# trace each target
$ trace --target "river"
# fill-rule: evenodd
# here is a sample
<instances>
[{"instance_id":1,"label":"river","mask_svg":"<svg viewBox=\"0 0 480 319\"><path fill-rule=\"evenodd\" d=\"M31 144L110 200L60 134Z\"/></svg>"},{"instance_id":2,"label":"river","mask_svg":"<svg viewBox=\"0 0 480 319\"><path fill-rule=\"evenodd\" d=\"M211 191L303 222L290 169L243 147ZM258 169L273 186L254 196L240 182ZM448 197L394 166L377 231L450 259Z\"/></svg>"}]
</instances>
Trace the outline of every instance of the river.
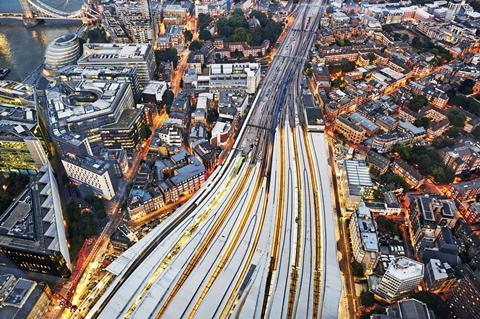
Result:
<instances>
[{"instance_id":1,"label":"river","mask_svg":"<svg viewBox=\"0 0 480 319\"><path fill-rule=\"evenodd\" d=\"M50 41L66 33L75 32L82 23L78 22L48 21L30 29L25 28L23 24L20 20L14 20L0 19L0 68L9 68L11 71L6 79L21 81L42 63L45 49ZM82 4L84 0L41 0L46 4L63 11L69 12L78 10ZM0 0L0 12L21 12L21 8L17 0Z\"/></svg>"}]
</instances>

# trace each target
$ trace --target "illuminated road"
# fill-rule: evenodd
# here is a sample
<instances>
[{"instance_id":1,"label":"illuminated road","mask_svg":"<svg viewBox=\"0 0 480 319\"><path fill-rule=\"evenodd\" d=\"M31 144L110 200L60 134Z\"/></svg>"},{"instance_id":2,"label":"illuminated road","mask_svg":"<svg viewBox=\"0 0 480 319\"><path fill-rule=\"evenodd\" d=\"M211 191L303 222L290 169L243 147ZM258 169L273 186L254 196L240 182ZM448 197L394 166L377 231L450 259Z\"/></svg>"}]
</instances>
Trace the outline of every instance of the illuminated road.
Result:
<instances>
[{"instance_id":1,"label":"illuminated road","mask_svg":"<svg viewBox=\"0 0 480 319\"><path fill-rule=\"evenodd\" d=\"M300 87L303 66L314 39L321 13L325 8L322 0L314 0L298 5L295 10L295 19L278 50L229 156L213 173L202 188L188 201L108 267L114 278L104 293L88 314L86 318L263 318L336 318L342 289L336 252L336 242L325 139L323 132L311 132L306 124Z\"/></svg>"}]
</instances>

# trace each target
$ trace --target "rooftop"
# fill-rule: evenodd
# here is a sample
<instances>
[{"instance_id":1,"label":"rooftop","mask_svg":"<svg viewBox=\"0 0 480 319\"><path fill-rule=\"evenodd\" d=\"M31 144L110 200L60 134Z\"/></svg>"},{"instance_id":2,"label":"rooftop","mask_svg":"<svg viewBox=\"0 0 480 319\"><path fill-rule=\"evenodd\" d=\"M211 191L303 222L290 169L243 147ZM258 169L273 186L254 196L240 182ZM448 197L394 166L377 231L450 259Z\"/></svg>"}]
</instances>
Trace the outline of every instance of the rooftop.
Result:
<instances>
[{"instance_id":1,"label":"rooftop","mask_svg":"<svg viewBox=\"0 0 480 319\"><path fill-rule=\"evenodd\" d=\"M33 181L29 184L25 190L0 216L0 245L6 247L11 247L19 250L49 253L53 251L59 251L63 256L69 265L70 259L68 251L63 222L63 214L56 182L52 169L47 163L40 171Z\"/></svg>"},{"instance_id":2,"label":"rooftop","mask_svg":"<svg viewBox=\"0 0 480 319\"><path fill-rule=\"evenodd\" d=\"M348 183L349 188L351 193L356 193L361 194L361 189L365 187L369 187L373 186L373 182L372 182L368 166L366 165L365 161L361 160L344 160L344 166L345 166Z\"/></svg>"},{"instance_id":3,"label":"rooftop","mask_svg":"<svg viewBox=\"0 0 480 319\"><path fill-rule=\"evenodd\" d=\"M357 213L356 211L357 225L361 235L362 241L365 251L378 252L379 250L378 241L375 224L372 218L371 210L362 202L359 207Z\"/></svg>"},{"instance_id":4,"label":"rooftop","mask_svg":"<svg viewBox=\"0 0 480 319\"><path fill-rule=\"evenodd\" d=\"M125 61L132 60L144 60L151 50L151 44L132 43L128 44L112 43L87 43L83 45L83 56L78 60L78 64L93 62L99 62L107 60L121 60Z\"/></svg>"},{"instance_id":5,"label":"rooftop","mask_svg":"<svg viewBox=\"0 0 480 319\"><path fill-rule=\"evenodd\" d=\"M414 260L404 257L398 257L390 264L385 274L385 275L389 275L394 277L402 281L417 277L423 277L424 273L424 268L423 264Z\"/></svg>"}]
</instances>

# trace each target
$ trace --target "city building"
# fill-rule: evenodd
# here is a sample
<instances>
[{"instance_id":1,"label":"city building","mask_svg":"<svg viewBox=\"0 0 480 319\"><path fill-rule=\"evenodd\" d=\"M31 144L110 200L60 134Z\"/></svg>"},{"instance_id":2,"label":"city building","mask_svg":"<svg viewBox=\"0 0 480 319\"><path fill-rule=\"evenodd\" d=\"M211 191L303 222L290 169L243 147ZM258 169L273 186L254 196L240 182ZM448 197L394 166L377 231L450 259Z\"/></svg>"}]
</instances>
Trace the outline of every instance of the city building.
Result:
<instances>
[{"instance_id":1,"label":"city building","mask_svg":"<svg viewBox=\"0 0 480 319\"><path fill-rule=\"evenodd\" d=\"M378 241L375 223L369 208L362 202L356 212L352 213L349 226L352 249L353 256L357 262L362 264L364 270L367 274L371 273L376 266L380 255L380 251Z\"/></svg>"},{"instance_id":2,"label":"city building","mask_svg":"<svg viewBox=\"0 0 480 319\"><path fill-rule=\"evenodd\" d=\"M251 94L255 93L260 83L261 69L261 65L258 63L232 63L230 64L213 64L209 65L209 71L208 75L197 75L193 85L199 89L203 89L210 90L210 92L217 93L224 90L235 91L242 91Z\"/></svg>"},{"instance_id":3,"label":"city building","mask_svg":"<svg viewBox=\"0 0 480 319\"><path fill-rule=\"evenodd\" d=\"M344 115L340 115L336 118L335 125L335 131L339 133L349 141L355 144L359 144L364 140L365 136L365 130L361 128L352 121L348 116Z\"/></svg>"},{"instance_id":4,"label":"city building","mask_svg":"<svg viewBox=\"0 0 480 319\"><path fill-rule=\"evenodd\" d=\"M78 185L84 185L93 191L94 194L101 196L107 200L111 200L115 196L114 179L114 175L111 171L111 165L105 161L89 156L79 157L71 153L62 154L62 163L65 169L66 174L72 181Z\"/></svg>"},{"instance_id":5,"label":"city building","mask_svg":"<svg viewBox=\"0 0 480 319\"><path fill-rule=\"evenodd\" d=\"M462 210L462 215L465 219L467 221L471 224L476 224L480 223L480 202L474 202L469 205L467 209ZM460 206L461 209L464 206Z\"/></svg>"},{"instance_id":6,"label":"city building","mask_svg":"<svg viewBox=\"0 0 480 319\"><path fill-rule=\"evenodd\" d=\"M184 149L180 149L179 152L173 155L167 160L162 161L158 159L155 163L155 172L159 187L164 196L164 203L177 202L181 196L190 194L198 190L202 185L205 180L205 166L194 156L188 154ZM167 172L170 172L169 178L165 178Z\"/></svg>"},{"instance_id":7,"label":"city building","mask_svg":"<svg viewBox=\"0 0 480 319\"><path fill-rule=\"evenodd\" d=\"M432 259L438 260L442 263L447 263L453 268L462 263L459 255L461 242L456 240L456 239L453 235L452 231L448 226L443 226L438 233L433 247L425 248L422 252L422 260L426 265Z\"/></svg>"},{"instance_id":8,"label":"city building","mask_svg":"<svg viewBox=\"0 0 480 319\"><path fill-rule=\"evenodd\" d=\"M150 80L142 92L142 102L147 103L160 104L162 101L163 94L167 91L167 83L163 81L158 81Z\"/></svg>"},{"instance_id":9,"label":"city building","mask_svg":"<svg viewBox=\"0 0 480 319\"><path fill-rule=\"evenodd\" d=\"M244 116L249 102L248 94L240 92L229 91L225 90L219 92L218 103L218 107L220 111L225 108L235 108L239 114L239 116Z\"/></svg>"},{"instance_id":10,"label":"city building","mask_svg":"<svg viewBox=\"0 0 480 319\"><path fill-rule=\"evenodd\" d=\"M156 40L156 44L159 49L175 48L181 52L185 48L184 43L184 25L167 25L166 29L164 34L159 35Z\"/></svg>"},{"instance_id":11,"label":"city building","mask_svg":"<svg viewBox=\"0 0 480 319\"><path fill-rule=\"evenodd\" d=\"M372 150L368 150L366 160L367 162L369 167L372 171L374 173L378 175L382 175L386 173L389 167L390 163L390 162L387 158L380 154Z\"/></svg>"},{"instance_id":12,"label":"city building","mask_svg":"<svg viewBox=\"0 0 480 319\"><path fill-rule=\"evenodd\" d=\"M42 141L24 125L5 125L0 127L0 172L14 172L24 174L31 174L35 175L42 166L48 162L48 158L42 144Z\"/></svg>"},{"instance_id":13,"label":"city building","mask_svg":"<svg viewBox=\"0 0 480 319\"><path fill-rule=\"evenodd\" d=\"M431 258L430 261L425 264L425 280L429 290L436 293L449 291L456 283L456 280L454 270L449 264L445 262L443 264L440 260Z\"/></svg>"},{"instance_id":14,"label":"city building","mask_svg":"<svg viewBox=\"0 0 480 319\"><path fill-rule=\"evenodd\" d=\"M448 294L447 303L449 306L454 318L476 318L476 319L480 318L480 273L477 271L473 271L468 264L461 264L456 270L457 282L458 280L457 286Z\"/></svg>"},{"instance_id":15,"label":"city building","mask_svg":"<svg viewBox=\"0 0 480 319\"><path fill-rule=\"evenodd\" d=\"M102 126L99 130L100 140L103 146L102 147L114 149L122 148L131 151L137 147L142 139L148 138L147 134L149 131L146 121L144 109L145 107L144 106L135 109L129 108L124 110L118 120L114 123Z\"/></svg>"},{"instance_id":16,"label":"city building","mask_svg":"<svg viewBox=\"0 0 480 319\"><path fill-rule=\"evenodd\" d=\"M401 213L401 206L398 200L396 193L392 191L391 191L383 193L386 211L386 215L397 215Z\"/></svg>"},{"instance_id":17,"label":"city building","mask_svg":"<svg viewBox=\"0 0 480 319\"><path fill-rule=\"evenodd\" d=\"M37 176L7 209L0 216L2 223L0 229L0 252L9 258L19 267L26 270L65 277L69 276L72 269L66 236L60 195L51 165L46 163L42 168Z\"/></svg>"},{"instance_id":18,"label":"city building","mask_svg":"<svg viewBox=\"0 0 480 319\"><path fill-rule=\"evenodd\" d=\"M53 136L59 136L64 134L63 130L72 131L76 133L84 133L90 136L97 134L100 127L118 122L125 109L134 107L134 98L132 89L129 83L106 80L86 80L70 84L64 83L46 93L48 102L49 127L53 130Z\"/></svg>"},{"instance_id":19,"label":"city building","mask_svg":"<svg viewBox=\"0 0 480 319\"><path fill-rule=\"evenodd\" d=\"M444 199L427 195L408 195L409 205L409 211L408 215L410 230L411 241L416 253L421 255L426 248L431 248L435 247L435 240L440 232L442 226L454 227L456 220L456 207L453 201L448 199Z\"/></svg>"},{"instance_id":20,"label":"city building","mask_svg":"<svg viewBox=\"0 0 480 319\"><path fill-rule=\"evenodd\" d=\"M142 88L148 84L148 83L153 77L155 69L155 64L152 45L148 44L132 44L110 43L88 43L83 45L83 54L77 62L79 66L97 66L106 67L110 66L119 67L135 67L137 71L138 82Z\"/></svg>"},{"instance_id":21,"label":"city building","mask_svg":"<svg viewBox=\"0 0 480 319\"><path fill-rule=\"evenodd\" d=\"M163 23L166 25L182 25L187 23L190 14L188 8L183 6L180 4L167 4L163 9L162 13L163 19Z\"/></svg>"},{"instance_id":22,"label":"city building","mask_svg":"<svg viewBox=\"0 0 480 319\"><path fill-rule=\"evenodd\" d=\"M389 265L385 273L376 286L372 289L375 294L381 298L390 301L401 298L416 289L417 287L422 281L424 277L424 265L421 263L405 257L398 257Z\"/></svg>"},{"instance_id":23,"label":"city building","mask_svg":"<svg viewBox=\"0 0 480 319\"><path fill-rule=\"evenodd\" d=\"M47 47L45 52L44 65L44 74L48 76L56 75L59 69L63 67L68 65L75 64L80 55L80 47L79 40L76 34L66 34L62 36L57 38L50 43Z\"/></svg>"},{"instance_id":24,"label":"city building","mask_svg":"<svg viewBox=\"0 0 480 319\"><path fill-rule=\"evenodd\" d=\"M44 318L47 314L48 308L51 303L53 296L52 292L47 284L42 282L37 282L24 278L15 278L15 276L11 274L2 274L0 277L0 318L17 319L25 319Z\"/></svg>"},{"instance_id":25,"label":"city building","mask_svg":"<svg viewBox=\"0 0 480 319\"><path fill-rule=\"evenodd\" d=\"M372 314L370 318L373 319L435 319L436 317L433 311L424 303L415 299L403 299L405 300L400 300L394 305L386 308L386 315L382 314Z\"/></svg>"},{"instance_id":26,"label":"city building","mask_svg":"<svg viewBox=\"0 0 480 319\"><path fill-rule=\"evenodd\" d=\"M217 149L212 146L208 141L204 141L195 145L193 149L194 154L198 157L204 166L207 171L212 171L216 166L218 155Z\"/></svg>"},{"instance_id":27,"label":"city building","mask_svg":"<svg viewBox=\"0 0 480 319\"><path fill-rule=\"evenodd\" d=\"M0 106L3 108L10 109L10 107L25 107L27 111L34 109L35 105L34 92L34 88L30 85L23 83L14 81L6 80L0 80ZM2 111L2 113L6 111Z\"/></svg>"},{"instance_id":28,"label":"city building","mask_svg":"<svg viewBox=\"0 0 480 319\"><path fill-rule=\"evenodd\" d=\"M114 250L118 253L122 253L135 243L136 239L136 237L132 231L124 224L123 224L118 227L117 228L110 237L110 243L111 243Z\"/></svg>"},{"instance_id":29,"label":"city building","mask_svg":"<svg viewBox=\"0 0 480 319\"><path fill-rule=\"evenodd\" d=\"M343 167L340 177L340 183L343 196L342 200L345 204L345 208L349 211L354 211L358 208L362 198L368 197L371 195L373 188L373 184L368 167L364 161L360 160L344 160Z\"/></svg>"},{"instance_id":30,"label":"city building","mask_svg":"<svg viewBox=\"0 0 480 319\"><path fill-rule=\"evenodd\" d=\"M480 193L480 179L473 179L475 180L466 181L458 183L454 183L450 184L450 190L449 190L451 197L460 201L475 201L477 197Z\"/></svg>"},{"instance_id":31,"label":"city building","mask_svg":"<svg viewBox=\"0 0 480 319\"><path fill-rule=\"evenodd\" d=\"M231 132L231 126L229 122L219 121L217 121L214 126L211 132L211 135L210 142L213 146L218 147L224 146L227 142Z\"/></svg>"},{"instance_id":32,"label":"city building","mask_svg":"<svg viewBox=\"0 0 480 319\"><path fill-rule=\"evenodd\" d=\"M148 1L143 1L139 2L127 2L126 4L116 5L117 16L117 20L120 20L129 37L133 42L140 43L151 43L154 37L154 31L150 17L150 13Z\"/></svg>"},{"instance_id":33,"label":"city building","mask_svg":"<svg viewBox=\"0 0 480 319\"><path fill-rule=\"evenodd\" d=\"M402 177L408 185L412 188L417 188L422 184L424 180L424 176L420 174L420 172L408 164L408 163L401 159L397 159L394 161L393 168L393 173L394 173Z\"/></svg>"},{"instance_id":34,"label":"city building","mask_svg":"<svg viewBox=\"0 0 480 319\"><path fill-rule=\"evenodd\" d=\"M474 171L480 168L480 146L470 141L467 141L462 144L452 148L447 148L441 152L442 158L446 166L454 170L456 175L469 172Z\"/></svg>"},{"instance_id":35,"label":"city building","mask_svg":"<svg viewBox=\"0 0 480 319\"><path fill-rule=\"evenodd\" d=\"M113 166L113 171L117 177L121 177L127 172L129 168L128 157L127 152L122 148L118 149L104 149L101 155L102 155L103 159L109 163Z\"/></svg>"},{"instance_id":36,"label":"city building","mask_svg":"<svg viewBox=\"0 0 480 319\"><path fill-rule=\"evenodd\" d=\"M168 145L180 147L182 144L182 131L178 128L168 125L169 126L165 125L161 127L155 132L155 134L162 142L167 144Z\"/></svg>"},{"instance_id":37,"label":"city building","mask_svg":"<svg viewBox=\"0 0 480 319\"><path fill-rule=\"evenodd\" d=\"M99 80L108 81L110 80L117 83L123 83L121 82L129 83L133 93L134 97L138 97L140 93L139 85L137 75L136 67L127 67L105 66L106 67L98 66L85 66L73 65L62 68L59 72L59 77L62 82L80 82L86 80Z\"/></svg>"}]
</instances>

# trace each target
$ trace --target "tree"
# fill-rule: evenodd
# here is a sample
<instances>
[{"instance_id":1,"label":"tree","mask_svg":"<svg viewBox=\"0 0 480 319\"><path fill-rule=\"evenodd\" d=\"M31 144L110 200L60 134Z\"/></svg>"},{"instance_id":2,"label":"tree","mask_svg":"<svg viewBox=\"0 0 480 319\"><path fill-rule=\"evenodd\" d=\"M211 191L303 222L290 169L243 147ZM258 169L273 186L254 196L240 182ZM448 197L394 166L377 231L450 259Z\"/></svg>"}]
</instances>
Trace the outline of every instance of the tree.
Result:
<instances>
[{"instance_id":1,"label":"tree","mask_svg":"<svg viewBox=\"0 0 480 319\"><path fill-rule=\"evenodd\" d=\"M460 85L458 89L459 92L465 95L467 95L472 94L473 90L473 87L475 83L472 79L465 79Z\"/></svg>"},{"instance_id":2,"label":"tree","mask_svg":"<svg viewBox=\"0 0 480 319\"><path fill-rule=\"evenodd\" d=\"M240 27L235 29L233 37L233 40L237 42L245 42L250 43L252 38L252 37L249 31L246 29L242 27Z\"/></svg>"},{"instance_id":3,"label":"tree","mask_svg":"<svg viewBox=\"0 0 480 319\"><path fill-rule=\"evenodd\" d=\"M267 24L263 30L263 38L269 40L271 44L276 43L276 42L282 31L282 24L272 20L270 18Z\"/></svg>"},{"instance_id":4,"label":"tree","mask_svg":"<svg viewBox=\"0 0 480 319\"><path fill-rule=\"evenodd\" d=\"M430 119L427 117L422 117L422 118L415 120L413 124L418 127L422 127L426 129L427 129L430 123Z\"/></svg>"},{"instance_id":5,"label":"tree","mask_svg":"<svg viewBox=\"0 0 480 319\"><path fill-rule=\"evenodd\" d=\"M313 76L313 72L312 68L306 68L305 71L305 75L309 78L311 78Z\"/></svg>"},{"instance_id":6,"label":"tree","mask_svg":"<svg viewBox=\"0 0 480 319\"><path fill-rule=\"evenodd\" d=\"M201 31L207 28L209 25L213 20L213 18L208 14L200 13L198 16L198 29Z\"/></svg>"},{"instance_id":7,"label":"tree","mask_svg":"<svg viewBox=\"0 0 480 319\"><path fill-rule=\"evenodd\" d=\"M29 184L29 178L27 175L23 175L15 173L11 173L8 175L0 175L0 186L1 184L0 193L0 213L2 213L11 205L14 200L20 193L24 191L25 187Z\"/></svg>"},{"instance_id":8,"label":"tree","mask_svg":"<svg viewBox=\"0 0 480 319\"><path fill-rule=\"evenodd\" d=\"M141 138L143 139L147 139L151 136L152 132L148 125L144 123L141 127L139 133Z\"/></svg>"},{"instance_id":9,"label":"tree","mask_svg":"<svg viewBox=\"0 0 480 319\"><path fill-rule=\"evenodd\" d=\"M404 178L398 175L391 173L385 173L379 177L379 182L386 188L390 190L393 190L401 188L405 191L406 191L410 188Z\"/></svg>"},{"instance_id":10,"label":"tree","mask_svg":"<svg viewBox=\"0 0 480 319\"><path fill-rule=\"evenodd\" d=\"M468 97L462 94L457 94L453 97L449 99L449 104L456 106L458 106L467 111L473 113L477 115L480 115L480 103L476 98L472 97Z\"/></svg>"},{"instance_id":11,"label":"tree","mask_svg":"<svg viewBox=\"0 0 480 319\"><path fill-rule=\"evenodd\" d=\"M347 60L344 60L338 64L333 64L328 66L329 71L332 75L332 73L345 72L350 72L354 70L355 70L356 66L355 63Z\"/></svg>"},{"instance_id":12,"label":"tree","mask_svg":"<svg viewBox=\"0 0 480 319\"><path fill-rule=\"evenodd\" d=\"M364 291L361 292L360 297L360 302L363 306L368 307L372 307L375 303L374 294L369 291L364 290Z\"/></svg>"},{"instance_id":13,"label":"tree","mask_svg":"<svg viewBox=\"0 0 480 319\"><path fill-rule=\"evenodd\" d=\"M377 226L380 232L390 233L392 235L399 235L400 231L397 223L388 219L384 216L379 216L376 220Z\"/></svg>"},{"instance_id":14,"label":"tree","mask_svg":"<svg viewBox=\"0 0 480 319\"><path fill-rule=\"evenodd\" d=\"M409 161L411 157L411 147L402 144L398 144L396 145L395 145L393 150L399 154L400 158L401 158L404 160Z\"/></svg>"},{"instance_id":15,"label":"tree","mask_svg":"<svg viewBox=\"0 0 480 319\"><path fill-rule=\"evenodd\" d=\"M225 38L229 38L233 33L233 29L234 30L229 24L229 20L227 18L223 17L222 17L217 20L217 30L219 35Z\"/></svg>"},{"instance_id":16,"label":"tree","mask_svg":"<svg viewBox=\"0 0 480 319\"><path fill-rule=\"evenodd\" d=\"M251 45L257 46L261 45L264 40L262 28L258 27L251 32Z\"/></svg>"},{"instance_id":17,"label":"tree","mask_svg":"<svg viewBox=\"0 0 480 319\"><path fill-rule=\"evenodd\" d=\"M332 6L328 6L326 10L326 13L331 14L334 12L334 8Z\"/></svg>"},{"instance_id":18,"label":"tree","mask_svg":"<svg viewBox=\"0 0 480 319\"><path fill-rule=\"evenodd\" d=\"M415 94L409 102L408 106L413 112L417 112L424 106L428 103L428 101L427 97L423 95L419 95Z\"/></svg>"},{"instance_id":19,"label":"tree","mask_svg":"<svg viewBox=\"0 0 480 319\"><path fill-rule=\"evenodd\" d=\"M450 124L458 128L463 128L466 120L466 118L465 113L458 109L454 109L449 112L448 117Z\"/></svg>"},{"instance_id":20,"label":"tree","mask_svg":"<svg viewBox=\"0 0 480 319\"><path fill-rule=\"evenodd\" d=\"M448 137L439 137L435 139L432 144L436 149L441 149L447 147L453 146L455 144L454 140Z\"/></svg>"},{"instance_id":21,"label":"tree","mask_svg":"<svg viewBox=\"0 0 480 319\"><path fill-rule=\"evenodd\" d=\"M478 126L472 131L472 135L475 137L476 141L480 141L480 126Z\"/></svg>"},{"instance_id":22,"label":"tree","mask_svg":"<svg viewBox=\"0 0 480 319\"><path fill-rule=\"evenodd\" d=\"M93 209L95 213L96 218L101 220L105 218L106 214L104 202L103 200L95 196L88 196L85 200L89 205L91 209Z\"/></svg>"},{"instance_id":23,"label":"tree","mask_svg":"<svg viewBox=\"0 0 480 319\"><path fill-rule=\"evenodd\" d=\"M445 165L439 153L432 148L428 148L424 146L415 146L411 147L407 146L395 145L394 151L399 153L400 157L405 160L410 164L415 164L423 175L432 176L438 183L448 183L452 182L455 176L454 171Z\"/></svg>"},{"instance_id":24,"label":"tree","mask_svg":"<svg viewBox=\"0 0 480 319\"><path fill-rule=\"evenodd\" d=\"M337 46L343 47L346 46L350 46L352 45L351 41L347 40L349 39L345 39L339 40L337 39L335 42Z\"/></svg>"},{"instance_id":25,"label":"tree","mask_svg":"<svg viewBox=\"0 0 480 319\"><path fill-rule=\"evenodd\" d=\"M189 30L185 30L184 33L184 40L187 44L187 42L191 42L193 39L193 35L191 31Z\"/></svg>"},{"instance_id":26,"label":"tree","mask_svg":"<svg viewBox=\"0 0 480 319\"><path fill-rule=\"evenodd\" d=\"M86 40L90 42L91 43L108 43L108 37L104 29L102 28L96 27L92 29L89 29L86 33Z\"/></svg>"},{"instance_id":27,"label":"tree","mask_svg":"<svg viewBox=\"0 0 480 319\"><path fill-rule=\"evenodd\" d=\"M363 277L364 275L364 270L363 265L355 260L353 260L351 264L351 267L353 276L358 277Z\"/></svg>"},{"instance_id":28,"label":"tree","mask_svg":"<svg viewBox=\"0 0 480 319\"><path fill-rule=\"evenodd\" d=\"M209 30L201 30L199 34L199 38L200 40L207 41L212 39L212 36Z\"/></svg>"},{"instance_id":29,"label":"tree","mask_svg":"<svg viewBox=\"0 0 480 319\"><path fill-rule=\"evenodd\" d=\"M196 51L201 49L203 45L201 41L195 40L191 42L189 46L189 50L192 51Z\"/></svg>"},{"instance_id":30,"label":"tree","mask_svg":"<svg viewBox=\"0 0 480 319\"><path fill-rule=\"evenodd\" d=\"M234 58L235 58L239 59L243 57L243 53L237 49L235 51L231 53L231 57Z\"/></svg>"},{"instance_id":31,"label":"tree","mask_svg":"<svg viewBox=\"0 0 480 319\"><path fill-rule=\"evenodd\" d=\"M170 107L172 104L174 99L174 95L173 91L169 90L166 90L162 97L162 104L168 106L166 107Z\"/></svg>"},{"instance_id":32,"label":"tree","mask_svg":"<svg viewBox=\"0 0 480 319\"><path fill-rule=\"evenodd\" d=\"M207 112L207 120L209 123L213 123L217 121L219 116L219 114L217 110L215 109L208 109Z\"/></svg>"},{"instance_id":33,"label":"tree","mask_svg":"<svg viewBox=\"0 0 480 319\"><path fill-rule=\"evenodd\" d=\"M261 27L265 27L267 24L269 20L266 14L260 11L254 10L250 13L250 17L255 17L259 22L261 26Z\"/></svg>"},{"instance_id":34,"label":"tree","mask_svg":"<svg viewBox=\"0 0 480 319\"><path fill-rule=\"evenodd\" d=\"M176 49L174 48L167 48L167 49L155 51L155 58L157 65L161 63L162 62L172 62L175 67L176 67L179 57L178 59L178 54Z\"/></svg>"},{"instance_id":35,"label":"tree","mask_svg":"<svg viewBox=\"0 0 480 319\"><path fill-rule=\"evenodd\" d=\"M448 139L449 138L454 139L458 137L461 133L458 127L451 127L447 132Z\"/></svg>"},{"instance_id":36,"label":"tree","mask_svg":"<svg viewBox=\"0 0 480 319\"><path fill-rule=\"evenodd\" d=\"M341 79L334 79L331 84L333 86L331 87L338 88L343 88L345 85L345 81Z\"/></svg>"},{"instance_id":37,"label":"tree","mask_svg":"<svg viewBox=\"0 0 480 319\"><path fill-rule=\"evenodd\" d=\"M369 60L370 64L373 64L375 62L376 58L376 57L375 53L371 52L370 51L367 55L367 57Z\"/></svg>"}]
</instances>

